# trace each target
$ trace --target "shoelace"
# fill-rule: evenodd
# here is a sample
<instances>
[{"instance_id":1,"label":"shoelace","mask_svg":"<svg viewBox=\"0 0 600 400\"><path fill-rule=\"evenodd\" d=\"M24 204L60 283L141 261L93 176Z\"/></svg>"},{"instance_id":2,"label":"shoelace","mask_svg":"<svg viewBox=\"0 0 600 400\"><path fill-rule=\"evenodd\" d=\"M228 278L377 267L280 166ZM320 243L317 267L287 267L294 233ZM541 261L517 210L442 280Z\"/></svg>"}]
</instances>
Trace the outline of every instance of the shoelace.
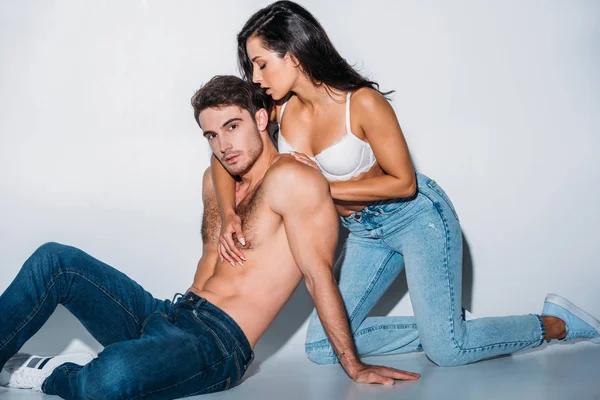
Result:
<instances>
[{"instance_id":1,"label":"shoelace","mask_svg":"<svg viewBox=\"0 0 600 400\"><path fill-rule=\"evenodd\" d=\"M12 375L10 379L10 385L15 386L21 388L31 388L41 392L41 387L45 378L43 371L32 368L25 367L23 369L15 371Z\"/></svg>"},{"instance_id":2,"label":"shoelace","mask_svg":"<svg viewBox=\"0 0 600 400\"><path fill-rule=\"evenodd\" d=\"M9 373L12 374L12 373L23 365L24 365L27 360L31 357L31 354L19 353L17 353L7 361L3 368L5 370Z\"/></svg>"}]
</instances>

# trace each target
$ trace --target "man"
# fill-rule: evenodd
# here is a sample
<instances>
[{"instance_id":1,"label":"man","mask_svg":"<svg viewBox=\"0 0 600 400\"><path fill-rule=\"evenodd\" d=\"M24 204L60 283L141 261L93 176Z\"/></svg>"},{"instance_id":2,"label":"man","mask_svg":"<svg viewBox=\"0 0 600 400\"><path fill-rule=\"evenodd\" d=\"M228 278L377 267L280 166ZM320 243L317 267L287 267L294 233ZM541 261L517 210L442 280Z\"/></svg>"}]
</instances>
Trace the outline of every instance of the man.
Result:
<instances>
[{"instance_id":1,"label":"man","mask_svg":"<svg viewBox=\"0 0 600 400\"><path fill-rule=\"evenodd\" d=\"M237 176L236 205L246 228L245 262L236 268L218 259L217 248L220 226L218 208L209 171L204 174L203 185L204 218L202 227L203 251L192 285L186 294L173 303L156 299L130 278L76 248L53 243L42 246L28 259L15 279L0 298L3 317L0 326L0 365L7 364L9 386L36 389L68 399L92 398L115 399L144 397L162 399L216 392L239 384L253 357L253 347L289 298L303 277L337 356L348 375L357 382L392 384L395 379L417 380L419 375L394 369L363 364L357 357L344 308L332 271L334 250L337 239L337 218L327 183L319 172L277 152L267 134L268 117L260 98L251 85L236 77L218 75L192 97L195 116L214 154L233 176ZM53 358L10 358L45 323L59 302L71 311L105 348L96 359L84 353L63 355ZM9 365L19 359L18 369Z\"/></svg>"}]
</instances>

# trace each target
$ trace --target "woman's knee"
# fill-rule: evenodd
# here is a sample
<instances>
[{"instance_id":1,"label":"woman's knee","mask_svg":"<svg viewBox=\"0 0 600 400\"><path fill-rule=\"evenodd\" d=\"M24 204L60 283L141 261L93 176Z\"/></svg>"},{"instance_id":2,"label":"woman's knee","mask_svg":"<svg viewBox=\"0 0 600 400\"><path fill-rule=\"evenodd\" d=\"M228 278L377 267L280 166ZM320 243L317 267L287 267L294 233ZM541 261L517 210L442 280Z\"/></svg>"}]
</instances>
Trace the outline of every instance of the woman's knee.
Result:
<instances>
[{"instance_id":1,"label":"woman's knee","mask_svg":"<svg viewBox=\"0 0 600 400\"><path fill-rule=\"evenodd\" d=\"M332 348L328 343L324 344L316 345L307 343L305 346L305 353L308 359L315 363L320 364L333 364L338 362L338 359L334 352Z\"/></svg>"},{"instance_id":2,"label":"woman's knee","mask_svg":"<svg viewBox=\"0 0 600 400\"><path fill-rule=\"evenodd\" d=\"M327 339L327 336L316 312L314 309L309 319L307 330L306 339L306 343L309 344L322 341Z\"/></svg>"},{"instance_id":3,"label":"woman's knee","mask_svg":"<svg viewBox=\"0 0 600 400\"><path fill-rule=\"evenodd\" d=\"M443 367L447 367L463 365L465 364L464 358L460 349L454 346L440 347L429 348L425 347L424 348L425 353L429 359L437 365Z\"/></svg>"},{"instance_id":4,"label":"woman's knee","mask_svg":"<svg viewBox=\"0 0 600 400\"><path fill-rule=\"evenodd\" d=\"M305 346L305 353L309 360L318 364L329 364L336 363L337 359L316 313L314 311L309 320Z\"/></svg>"}]
</instances>

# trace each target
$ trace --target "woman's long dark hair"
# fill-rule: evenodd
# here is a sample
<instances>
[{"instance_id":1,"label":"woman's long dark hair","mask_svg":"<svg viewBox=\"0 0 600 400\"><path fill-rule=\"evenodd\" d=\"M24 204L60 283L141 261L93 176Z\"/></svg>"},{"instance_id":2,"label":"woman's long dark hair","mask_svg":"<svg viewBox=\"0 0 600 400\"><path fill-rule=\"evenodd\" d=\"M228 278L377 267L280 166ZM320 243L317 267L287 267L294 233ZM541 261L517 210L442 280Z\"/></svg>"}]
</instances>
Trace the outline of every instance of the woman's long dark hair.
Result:
<instances>
[{"instance_id":1,"label":"woman's long dark hair","mask_svg":"<svg viewBox=\"0 0 600 400\"><path fill-rule=\"evenodd\" d=\"M331 42L323 28L313 15L300 5L290 1L277 1L255 13L246 23L238 35L238 60L241 73L246 80L252 83L252 63L246 51L246 41L253 36L261 39L265 48L276 53L283 58L287 52L296 57L300 64L302 69L315 85L324 85L345 92L352 92L364 87L370 87L385 96L393 92L381 92L377 83L369 80L361 75L340 55ZM273 102L272 97L268 96L267 111L272 111Z\"/></svg>"}]
</instances>

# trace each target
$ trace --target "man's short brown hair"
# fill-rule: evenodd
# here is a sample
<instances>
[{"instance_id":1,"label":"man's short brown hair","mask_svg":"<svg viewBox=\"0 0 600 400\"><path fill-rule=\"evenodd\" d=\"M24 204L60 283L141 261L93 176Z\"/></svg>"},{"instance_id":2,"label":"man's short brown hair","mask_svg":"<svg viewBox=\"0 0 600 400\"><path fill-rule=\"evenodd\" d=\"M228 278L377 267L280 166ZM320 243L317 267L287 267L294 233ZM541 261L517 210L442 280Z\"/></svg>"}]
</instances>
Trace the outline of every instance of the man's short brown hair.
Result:
<instances>
[{"instance_id":1,"label":"man's short brown hair","mask_svg":"<svg viewBox=\"0 0 600 400\"><path fill-rule=\"evenodd\" d=\"M253 119L257 111L265 107L265 94L259 87L238 77L230 75L217 75L199 89L191 98L191 103L194 109L194 118L200 126L199 117L200 113L205 109L210 108L217 108L229 106L236 106L249 112Z\"/></svg>"}]
</instances>

